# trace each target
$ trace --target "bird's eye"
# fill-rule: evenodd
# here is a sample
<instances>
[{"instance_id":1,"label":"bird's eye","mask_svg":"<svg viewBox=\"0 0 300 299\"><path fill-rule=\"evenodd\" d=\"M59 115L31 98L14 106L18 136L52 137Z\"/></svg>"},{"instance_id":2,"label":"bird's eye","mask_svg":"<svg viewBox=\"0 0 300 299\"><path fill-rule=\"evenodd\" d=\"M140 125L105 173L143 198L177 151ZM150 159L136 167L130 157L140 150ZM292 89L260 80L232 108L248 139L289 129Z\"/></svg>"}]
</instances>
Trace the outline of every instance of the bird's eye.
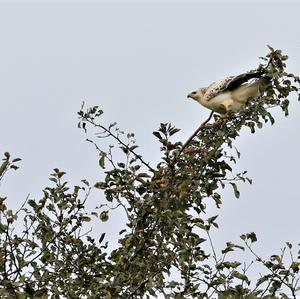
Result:
<instances>
[{"instance_id":1,"label":"bird's eye","mask_svg":"<svg viewBox=\"0 0 300 299\"><path fill-rule=\"evenodd\" d=\"M196 94L198 92L195 91L193 92L192 93L192 94Z\"/></svg>"}]
</instances>

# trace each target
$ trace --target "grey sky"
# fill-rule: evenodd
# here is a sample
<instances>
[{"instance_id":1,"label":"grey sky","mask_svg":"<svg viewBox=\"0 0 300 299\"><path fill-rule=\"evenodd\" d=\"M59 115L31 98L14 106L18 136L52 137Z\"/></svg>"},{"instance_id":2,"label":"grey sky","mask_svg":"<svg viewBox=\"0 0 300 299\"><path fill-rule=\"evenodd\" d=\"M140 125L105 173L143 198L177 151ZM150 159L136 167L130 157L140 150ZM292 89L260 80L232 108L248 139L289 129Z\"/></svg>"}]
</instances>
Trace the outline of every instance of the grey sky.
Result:
<instances>
[{"instance_id":1,"label":"grey sky","mask_svg":"<svg viewBox=\"0 0 300 299\"><path fill-rule=\"evenodd\" d=\"M217 79L247 71L259 65L258 57L267 54L266 43L280 49L289 55L288 70L300 75L300 2L174 2L54 2L23 2L0 2L0 67L1 135L0 152L10 151L12 155L22 157L21 169L5 179L1 186L1 195L7 195L12 205L19 206L29 192L35 198L41 195L41 189L48 184L48 177L54 167L58 167L68 173L68 179L74 184L85 177L95 183L100 174L94 149L84 141L84 134L76 128L77 120L76 113L85 99L87 106L98 105L105 111L104 119L111 122L116 121L122 129L135 132L141 153L150 161L156 161L159 157L159 148L151 132L157 128L160 122L171 122L182 130L177 137L185 140L208 115L209 111L185 98L187 93L197 87L204 86ZM282 247L285 241L299 243L300 209L299 186L299 133L300 105L295 98L290 110L290 117L285 118L278 111L277 123L272 127L267 127L252 136L246 129L237 143L242 155L236 170L248 170L255 184L241 186L241 199L237 200L227 191L223 208L219 211L221 228L215 235L217 246L223 246L225 241L234 240L243 232L256 231L260 240L259 250L263 255L272 253Z\"/></svg>"}]
</instances>

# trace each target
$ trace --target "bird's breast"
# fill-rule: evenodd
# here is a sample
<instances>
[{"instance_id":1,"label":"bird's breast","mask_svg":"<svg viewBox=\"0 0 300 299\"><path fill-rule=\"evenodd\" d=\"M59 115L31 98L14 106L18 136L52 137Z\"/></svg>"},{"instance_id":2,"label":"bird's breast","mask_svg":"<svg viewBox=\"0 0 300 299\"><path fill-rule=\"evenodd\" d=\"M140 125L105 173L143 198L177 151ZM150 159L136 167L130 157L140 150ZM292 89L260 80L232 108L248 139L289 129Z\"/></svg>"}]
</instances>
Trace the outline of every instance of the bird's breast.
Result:
<instances>
[{"instance_id":1,"label":"bird's breast","mask_svg":"<svg viewBox=\"0 0 300 299\"><path fill-rule=\"evenodd\" d=\"M228 92L221 93L209 100L205 100L201 102L202 105L216 112L223 114L229 111L233 111L235 112L239 111L242 107L243 104L236 101L232 98L232 96L231 92L227 91Z\"/></svg>"}]
</instances>

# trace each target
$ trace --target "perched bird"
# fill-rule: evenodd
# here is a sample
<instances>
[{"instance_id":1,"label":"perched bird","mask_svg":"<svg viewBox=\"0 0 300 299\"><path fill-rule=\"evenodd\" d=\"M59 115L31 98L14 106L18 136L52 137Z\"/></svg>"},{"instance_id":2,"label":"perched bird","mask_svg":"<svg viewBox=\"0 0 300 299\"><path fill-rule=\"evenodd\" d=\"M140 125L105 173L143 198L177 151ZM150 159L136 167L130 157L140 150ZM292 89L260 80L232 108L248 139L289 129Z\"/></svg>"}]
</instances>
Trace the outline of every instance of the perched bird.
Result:
<instances>
[{"instance_id":1,"label":"perched bird","mask_svg":"<svg viewBox=\"0 0 300 299\"><path fill-rule=\"evenodd\" d=\"M188 94L187 98L191 98L198 102L205 107L220 114L225 114L230 111L235 112L241 111L249 98L255 98L261 95L266 89L270 82L270 78L266 76L263 76L263 72L259 71L254 72L250 72L235 76L231 76L221 80L212 83L207 87L199 89Z\"/></svg>"}]
</instances>

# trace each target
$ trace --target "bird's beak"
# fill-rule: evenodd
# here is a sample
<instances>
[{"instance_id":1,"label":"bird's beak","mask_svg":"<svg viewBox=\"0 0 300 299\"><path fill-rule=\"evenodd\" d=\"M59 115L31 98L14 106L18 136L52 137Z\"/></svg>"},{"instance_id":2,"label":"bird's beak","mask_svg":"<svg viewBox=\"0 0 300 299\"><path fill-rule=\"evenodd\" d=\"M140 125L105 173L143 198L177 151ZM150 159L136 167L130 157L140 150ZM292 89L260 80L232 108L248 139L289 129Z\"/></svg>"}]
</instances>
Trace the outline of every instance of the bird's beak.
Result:
<instances>
[{"instance_id":1,"label":"bird's beak","mask_svg":"<svg viewBox=\"0 0 300 299\"><path fill-rule=\"evenodd\" d=\"M190 92L187 96L187 98L191 98L192 97Z\"/></svg>"}]
</instances>

